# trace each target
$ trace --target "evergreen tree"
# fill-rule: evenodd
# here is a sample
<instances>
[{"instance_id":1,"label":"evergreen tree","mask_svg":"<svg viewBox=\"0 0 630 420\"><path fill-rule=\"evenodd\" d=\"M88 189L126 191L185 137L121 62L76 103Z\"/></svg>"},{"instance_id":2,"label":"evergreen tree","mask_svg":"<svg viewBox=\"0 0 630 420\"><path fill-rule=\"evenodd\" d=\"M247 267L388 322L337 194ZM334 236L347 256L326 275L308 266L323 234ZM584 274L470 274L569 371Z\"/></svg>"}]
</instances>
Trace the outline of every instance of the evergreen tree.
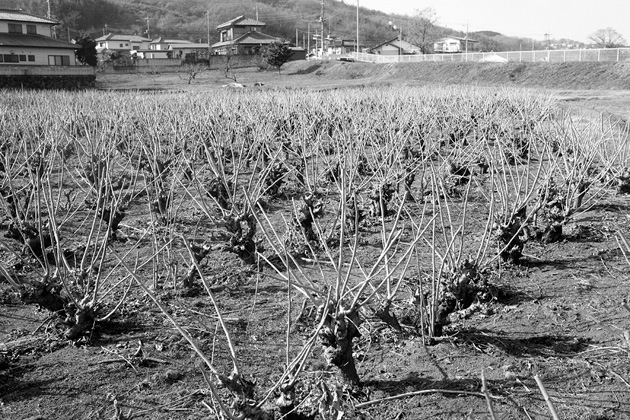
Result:
<instances>
[{"instance_id":1,"label":"evergreen tree","mask_svg":"<svg viewBox=\"0 0 630 420\"><path fill-rule=\"evenodd\" d=\"M78 61L84 65L96 66L98 61L96 47L97 43L89 35L85 34L80 38L76 41L76 45L80 46L80 49L76 50L76 57Z\"/></svg>"},{"instance_id":2,"label":"evergreen tree","mask_svg":"<svg viewBox=\"0 0 630 420\"><path fill-rule=\"evenodd\" d=\"M288 46L280 42L274 42L268 46L263 55L265 60L269 66L274 67L278 69L278 73L280 73L280 68L287 62L288 62L293 52L291 50Z\"/></svg>"}]
</instances>

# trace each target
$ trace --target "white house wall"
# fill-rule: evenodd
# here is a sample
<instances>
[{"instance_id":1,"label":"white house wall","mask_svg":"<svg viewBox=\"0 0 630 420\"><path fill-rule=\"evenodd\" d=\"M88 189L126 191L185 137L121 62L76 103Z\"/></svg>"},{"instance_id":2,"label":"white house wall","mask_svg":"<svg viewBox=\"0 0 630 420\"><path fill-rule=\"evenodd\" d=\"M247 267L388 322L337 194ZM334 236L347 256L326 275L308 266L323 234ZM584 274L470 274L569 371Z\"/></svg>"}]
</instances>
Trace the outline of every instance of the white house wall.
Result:
<instances>
[{"instance_id":1,"label":"white house wall","mask_svg":"<svg viewBox=\"0 0 630 420\"><path fill-rule=\"evenodd\" d=\"M100 48L104 48L111 50L131 50L132 46L130 42L129 41L113 40L109 40L107 41L98 43ZM104 46L100 47L100 44L104 44Z\"/></svg>"},{"instance_id":2,"label":"white house wall","mask_svg":"<svg viewBox=\"0 0 630 420\"><path fill-rule=\"evenodd\" d=\"M52 33L51 26L48 24L28 23L28 25L35 25L37 34L49 37L52 37ZM18 24L22 25L22 34L27 34L27 29L26 27L27 23L16 22L4 21L0 21L0 33L9 33L9 23L14 24Z\"/></svg>"},{"instance_id":3,"label":"white house wall","mask_svg":"<svg viewBox=\"0 0 630 420\"><path fill-rule=\"evenodd\" d=\"M136 51L149 49L149 41L138 42L134 42L115 40L108 40L106 41L99 41L97 45L97 50L99 51L105 49L113 50L118 51ZM120 47L121 43L124 46Z\"/></svg>"},{"instance_id":4,"label":"white house wall","mask_svg":"<svg viewBox=\"0 0 630 420\"><path fill-rule=\"evenodd\" d=\"M379 48L381 54L384 55L398 55L399 53L399 49L394 46L388 45L383 45L383 46Z\"/></svg>"},{"instance_id":5,"label":"white house wall","mask_svg":"<svg viewBox=\"0 0 630 420\"><path fill-rule=\"evenodd\" d=\"M49 56L69 56L69 65L76 65L75 54L74 49L53 49L37 48L15 47L6 47L0 46L0 55L12 55L25 56L27 60L16 62L1 62L0 65L49 65ZM34 56L35 61L28 61L28 56Z\"/></svg>"}]
</instances>

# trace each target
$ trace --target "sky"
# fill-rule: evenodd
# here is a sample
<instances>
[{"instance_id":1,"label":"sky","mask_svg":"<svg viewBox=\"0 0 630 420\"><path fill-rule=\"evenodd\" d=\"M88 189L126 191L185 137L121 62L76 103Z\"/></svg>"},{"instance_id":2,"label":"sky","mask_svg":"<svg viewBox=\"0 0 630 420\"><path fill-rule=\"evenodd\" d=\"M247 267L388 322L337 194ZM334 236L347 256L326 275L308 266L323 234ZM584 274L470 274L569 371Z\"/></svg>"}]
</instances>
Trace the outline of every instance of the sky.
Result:
<instances>
[{"instance_id":1,"label":"sky","mask_svg":"<svg viewBox=\"0 0 630 420\"><path fill-rule=\"evenodd\" d=\"M406 0L359 0L359 6L391 13L412 15L417 9L432 8L436 11L439 25L448 27L455 30L466 31L467 24L470 32L486 30L496 31L506 35L544 40L547 33L551 39L567 38L582 42L589 42L588 37L597 30L612 27L624 36L626 44L630 44L630 0L444 0L426 0L422 1ZM355 4L355 0L345 0L345 4Z\"/></svg>"}]
</instances>

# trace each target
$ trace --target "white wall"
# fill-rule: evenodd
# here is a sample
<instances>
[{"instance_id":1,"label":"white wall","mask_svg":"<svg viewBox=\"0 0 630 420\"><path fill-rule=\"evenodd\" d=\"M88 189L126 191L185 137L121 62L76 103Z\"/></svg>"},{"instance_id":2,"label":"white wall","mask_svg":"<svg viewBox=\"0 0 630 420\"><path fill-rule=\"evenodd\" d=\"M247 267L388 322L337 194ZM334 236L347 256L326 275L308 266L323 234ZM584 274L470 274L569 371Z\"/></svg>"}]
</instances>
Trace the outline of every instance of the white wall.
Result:
<instances>
[{"instance_id":1,"label":"white wall","mask_svg":"<svg viewBox=\"0 0 630 420\"><path fill-rule=\"evenodd\" d=\"M399 49L394 46L386 44L379 48L377 51L380 51L381 56L382 55L398 55L399 53Z\"/></svg>"},{"instance_id":2,"label":"white wall","mask_svg":"<svg viewBox=\"0 0 630 420\"><path fill-rule=\"evenodd\" d=\"M51 25L45 24L38 24L34 23L36 27L36 31L38 35L42 35L46 36L51 37L52 35ZM8 33L9 23L14 24L22 24L22 33L27 34L26 23L16 22L0 21L0 33ZM30 25L33 23L28 23Z\"/></svg>"},{"instance_id":3,"label":"white wall","mask_svg":"<svg viewBox=\"0 0 630 420\"><path fill-rule=\"evenodd\" d=\"M27 60L23 61L7 63L3 61L0 66L5 65L49 65L49 55L59 56L60 55L69 57L70 66L76 65L75 53L73 49L49 49L39 48L17 47L8 47L0 46L0 54L4 55L9 54L22 55L26 56ZM35 57L35 61L28 61L28 56L30 55Z\"/></svg>"}]
</instances>

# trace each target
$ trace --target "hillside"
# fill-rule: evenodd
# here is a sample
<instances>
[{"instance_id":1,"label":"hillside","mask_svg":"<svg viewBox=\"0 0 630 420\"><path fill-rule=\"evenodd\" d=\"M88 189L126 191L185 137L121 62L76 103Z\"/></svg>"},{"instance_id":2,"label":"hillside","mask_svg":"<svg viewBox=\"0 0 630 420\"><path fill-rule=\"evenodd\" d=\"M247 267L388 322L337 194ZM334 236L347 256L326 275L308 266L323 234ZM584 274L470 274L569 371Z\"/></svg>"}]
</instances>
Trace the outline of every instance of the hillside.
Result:
<instances>
[{"instance_id":1,"label":"hillside","mask_svg":"<svg viewBox=\"0 0 630 420\"><path fill-rule=\"evenodd\" d=\"M61 23L57 28L60 37L74 37L87 32L93 37L101 36L104 32L138 34L153 37L163 36L180 38L198 42L206 42L210 28L210 43L218 41L218 34L214 28L219 24L240 15L256 18L266 23L265 32L282 37L292 42L296 42L296 30L299 45L307 44L309 25L312 34L321 31L320 18L322 11L320 2L312 0L140 0L50 0L52 16ZM466 36L462 33L439 25L440 16L434 17L427 32L422 21L409 16L392 15L360 7L360 42L366 47L371 47L396 36L396 32L390 29L388 22L392 20L402 27L404 39L430 49L433 40L446 35ZM356 39L356 6L340 1L326 0L324 10L324 34L345 39ZM482 50L489 51L515 50L523 45L532 46L532 40L512 37L488 30L469 34L471 38L477 39ZM0 7L18 7L38 15L47 15L47 3L40 0L0 0Z\"/></svg>"},{"instance_id":2,"label":"hillside","mask_svg":"<svg viewBox=\"0 0 630 420\"><path fill-rule=\"evenodd\" d=\"M310 62L288 63L284 71L289 74L301 74L308 73L324 76L328 79L338 79L363 80L367 82L388 82L394 84L404 83L411 84L450 84L558 89L569 89L630 90L630 62L615 62L520 63L516 62L502 63L476 63L472 62L452 63L439 63L433 62L417 63L384 64L329 62Z\"/></svg>"},{"instance_id":3,"label":"hillside","mask_svg":"<svg viewBox=\"0 0 630 420\"><path fill-rule=\"evenodd\" d=\"M129 32L141 35L146 34L147 26L151 37L166 36L206 42L210 27L210 41L218 41L218 35L214 28L219 24L240 15L256 18L266 23L265 32L294 41L297 28L300 45L306 36L310 22L311 33L322 30L318 21L321 14L321 4L315 1L299 0L265 0L261 1L245 0L225 1L219 0L51 0L52 15L62 23L59 32L65 34L69 28L72 35L76 32L88 32L94 37L101 35L106 28L111 33ZM341 2L328 0L324 6L325 35L353 39L356 35L356 7ZM378 11L361 8L361 37L366 45L370 46L395 36L386 23L393 17ZM46 2L35 0L0 0L0 7L19 7L34 14L47 15Z\"/></svg>"}]
</instances>

